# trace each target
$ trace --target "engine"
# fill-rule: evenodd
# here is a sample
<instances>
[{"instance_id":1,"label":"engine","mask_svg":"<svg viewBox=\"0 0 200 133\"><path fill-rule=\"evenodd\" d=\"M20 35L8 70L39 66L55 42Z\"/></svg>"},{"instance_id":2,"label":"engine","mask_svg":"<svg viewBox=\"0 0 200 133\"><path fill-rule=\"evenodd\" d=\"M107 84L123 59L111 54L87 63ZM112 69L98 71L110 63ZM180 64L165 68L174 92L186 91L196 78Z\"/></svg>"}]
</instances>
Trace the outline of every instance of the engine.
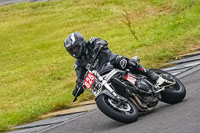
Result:
<instances>
[{"instance_id":1,"label":"engine","mask_svg":"<svg viewBox=\"0 0 200 133\"><path fill-rule=\"evenodd\" d=\"M137 88L137 89L141 90L145 93L146 91L146 93L150 93L151 91L150 87L151 88L145 81L146 80L141 79L137 79L135 84Z\"/></svg>"},{"instance_id":2,"label":"engine","mask_svg":"<svg viewBox=\"0 0 200 133\"><path fill-rule=\"evenodd\" d=\"M158 98L153 95L152 90L153 90L152 88L153 86L145 80L144 79L140 79L136 81L136 87L141 90L147 93L145 94L146 93L140 94L137 95L141 101L147 105L148 107L152 107L156 106L159 100L158 99Z\"/></svg>"},{"instance_id":3,"label":"engine","mask_svg":"<svg viewBox=\"0 0 200 133\"><path fill-rule=\"evenodd\" d=\"M158 98L154 96L152 92L152 88L153 86L149 83L148 82L144 77L139 77L135 75L131 75L135 77L136 80L134 85L130 82L126 80L122 80L124 79L119 75L113 79L112 86L114 87L118 94L122 95L123 96L128 98L129 96L127 94L127 87L130 92L135 94L140 100L143 104L145 104L149 107L154 107L158 102Z\"/></svg>"}]
</instances>

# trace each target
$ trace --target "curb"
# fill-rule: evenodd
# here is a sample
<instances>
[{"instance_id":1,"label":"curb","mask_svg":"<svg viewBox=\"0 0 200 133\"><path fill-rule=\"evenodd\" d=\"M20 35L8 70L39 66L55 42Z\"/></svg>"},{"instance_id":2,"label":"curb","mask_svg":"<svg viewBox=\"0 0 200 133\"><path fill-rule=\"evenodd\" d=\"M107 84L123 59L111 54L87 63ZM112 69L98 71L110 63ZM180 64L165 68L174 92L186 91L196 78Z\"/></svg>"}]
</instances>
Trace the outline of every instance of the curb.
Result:
<instances>
[{"instance_id":1,"label":"curb","mask_svg":"<svg viewBox=\"0 0 200 133\"><path fill-rule=\"evenodd\" d=\"M66 115L68 115L76 113L85 112L89 112L96 109L97 108L94 100L92 100L88 101L82 102L78 104L78 107L67 109L54 112L44 115L39 118L44 119L55 117Z\"/></svg>"},{"instance_id":2,"label":"curb","mask_svg":"<svg viewBox=\"0 0 200 133\"><path fill-rule=\"evenodd\" d=\"M183 55L179 56L181 58L178 59L165 64L165 66L168 66L166 67L175 65L180 64L187 63L191 62L198 61L200 60L200 57L198 59L198 55L199 57L200 55L200 51L196 51L198 52L195 52ZM194 58L189 60L183 60L188 58Z\"/></svg>"},{"instance_id":3,"label":"curb","mask_svg":"<svg viewBox=\"0 0 200 133\"><path fill-rule=\"evenodd\" d=\"M198 48L193 49L191 53L184 54L179 56L181 58L192 57L193 56L200 55L200 47Z\"/></svg>"},{"instance_id":4,"label":"curb","mask_svg":"<svg viewBox=\"0 0 200 133\"><path fill-rule=\"evenodd\" d=\"M188 76L189 75L190 75L197 71L200 71L200 65L198 65L195 67L190 69L190 70L183 73L177 75L176 77L180 79L181 79Z\"/></svg>"}]
</instances>

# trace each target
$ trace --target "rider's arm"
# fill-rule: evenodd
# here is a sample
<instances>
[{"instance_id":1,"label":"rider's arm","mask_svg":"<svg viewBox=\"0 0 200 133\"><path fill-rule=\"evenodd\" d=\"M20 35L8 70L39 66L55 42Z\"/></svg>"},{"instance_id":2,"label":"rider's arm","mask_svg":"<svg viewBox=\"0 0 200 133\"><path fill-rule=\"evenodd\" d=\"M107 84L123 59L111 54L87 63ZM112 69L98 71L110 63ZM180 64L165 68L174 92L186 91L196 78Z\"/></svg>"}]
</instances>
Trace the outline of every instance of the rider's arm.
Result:
<instances>
[{"instance_id":1,"label":"rider's arm","mask_svg":"<svg viewBox=\"0 0 200 133\"><path fill-rule=\"evenodd\" d=\"M96 37L93 37L89 39L88 42L88 43L93 50L94 53L97 52L100 46L103 46L103 49L109 48L106 46L108 45L107 41L101 39Z\"/></svg>"},{"instance_id":2,"label":"rider's arm","mask_svg":"<svg viewBox=\"0 0 200 133\"><path fill-rule=\"evenodd\" d=\"M102 52L100 59L104 61L101 62L106 62L104 63L111 62L115 57L116 59L117 54L116 54L109 50L111 49L108 48L108 44L107 41L104 40L96 37L91 37L93 38L90 38L88 42L89 48L92 48L89 50L91 50L95 53L97 52L101 45L102 46L103 46L101 50L101 54Z\"/></svg>"},{"instance_id":3,"label":"rider's arm","mask_svg":"<svg viewBox=\"0 0 200 133\"><path fill-rule=\"evenodd\" d=\"M87 70L83 67L79 61L77 60L74 65L74 66L76 73L77 77L76 84L75 88L72 93L73 95L78 97L78 96L84 92L84 87L81 85L84 79L84 76ZM77 90L80 88L80 91ZM77 93L78 91L78 95Z\"/></svg>"},{"instance_id":4,"label":"rider's arm","mask_svg":"<svg viewBox=\"0 0 200 133\"><path fill-rule=\"evenodd\" d=\"M74 65L74 68L76 72L77 78L76 82L78 83L82 83L83 79L84 81L84 76L87 71L83 65L77 60Z\"/></svg>"}]
</instances>

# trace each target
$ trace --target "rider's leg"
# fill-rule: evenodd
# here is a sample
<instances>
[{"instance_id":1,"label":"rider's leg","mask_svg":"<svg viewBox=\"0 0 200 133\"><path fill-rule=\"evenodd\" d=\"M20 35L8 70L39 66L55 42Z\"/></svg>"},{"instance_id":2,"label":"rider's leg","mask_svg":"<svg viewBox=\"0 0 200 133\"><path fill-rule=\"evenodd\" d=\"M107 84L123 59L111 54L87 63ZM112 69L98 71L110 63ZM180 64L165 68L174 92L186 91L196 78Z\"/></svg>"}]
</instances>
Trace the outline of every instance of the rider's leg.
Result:
<instances>
[{"instance_id":1,"label":"rider's leg","mask_svg":"<svg viewBox=\"0 0 200 133\"><path fill-rule=\"evenodd\" d=\"M164 79L160 76L154 72L150 70L149 70L141 65L136 61L133 59L129 59L125 57L120 55L121 56L117 56L111 63L115 67L119 69L120 69L124 70L128 68L132 71L131 72L138 74L140 74L146 76L151 80L157 84L157 85L162 86L160 85L164 84L165 80L166 79Z\"/></svg>"}]
</instances>

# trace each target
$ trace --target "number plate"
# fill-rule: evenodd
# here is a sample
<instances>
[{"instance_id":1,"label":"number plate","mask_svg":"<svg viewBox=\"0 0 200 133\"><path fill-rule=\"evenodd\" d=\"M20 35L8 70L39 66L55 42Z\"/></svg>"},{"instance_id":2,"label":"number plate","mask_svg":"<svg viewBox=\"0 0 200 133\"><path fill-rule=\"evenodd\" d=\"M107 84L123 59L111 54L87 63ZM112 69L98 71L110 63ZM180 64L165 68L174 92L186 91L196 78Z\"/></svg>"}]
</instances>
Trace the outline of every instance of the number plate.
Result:
<instances>
[{"instance_id":1,"label":"number plate","mask_svg":"<svg viewBox=\"0 0 200 133\"><path fill-rule=\"evenodd\" d=\"M88 89L92 89L91 88L95 80L95 76L90 72L89 72L86 77L83 83Z\"/></svg>"},{"instance_id":2,"label":"number plate","mask_svg":"<svg viewBox=\"0 0 200 133\"><path fill-rule=\"evenodd\" d=\"M128 75L124 78L133 84L135 84L136 80L134 77L129 74L126 74Z\"/></svg>"}]
</instances>

